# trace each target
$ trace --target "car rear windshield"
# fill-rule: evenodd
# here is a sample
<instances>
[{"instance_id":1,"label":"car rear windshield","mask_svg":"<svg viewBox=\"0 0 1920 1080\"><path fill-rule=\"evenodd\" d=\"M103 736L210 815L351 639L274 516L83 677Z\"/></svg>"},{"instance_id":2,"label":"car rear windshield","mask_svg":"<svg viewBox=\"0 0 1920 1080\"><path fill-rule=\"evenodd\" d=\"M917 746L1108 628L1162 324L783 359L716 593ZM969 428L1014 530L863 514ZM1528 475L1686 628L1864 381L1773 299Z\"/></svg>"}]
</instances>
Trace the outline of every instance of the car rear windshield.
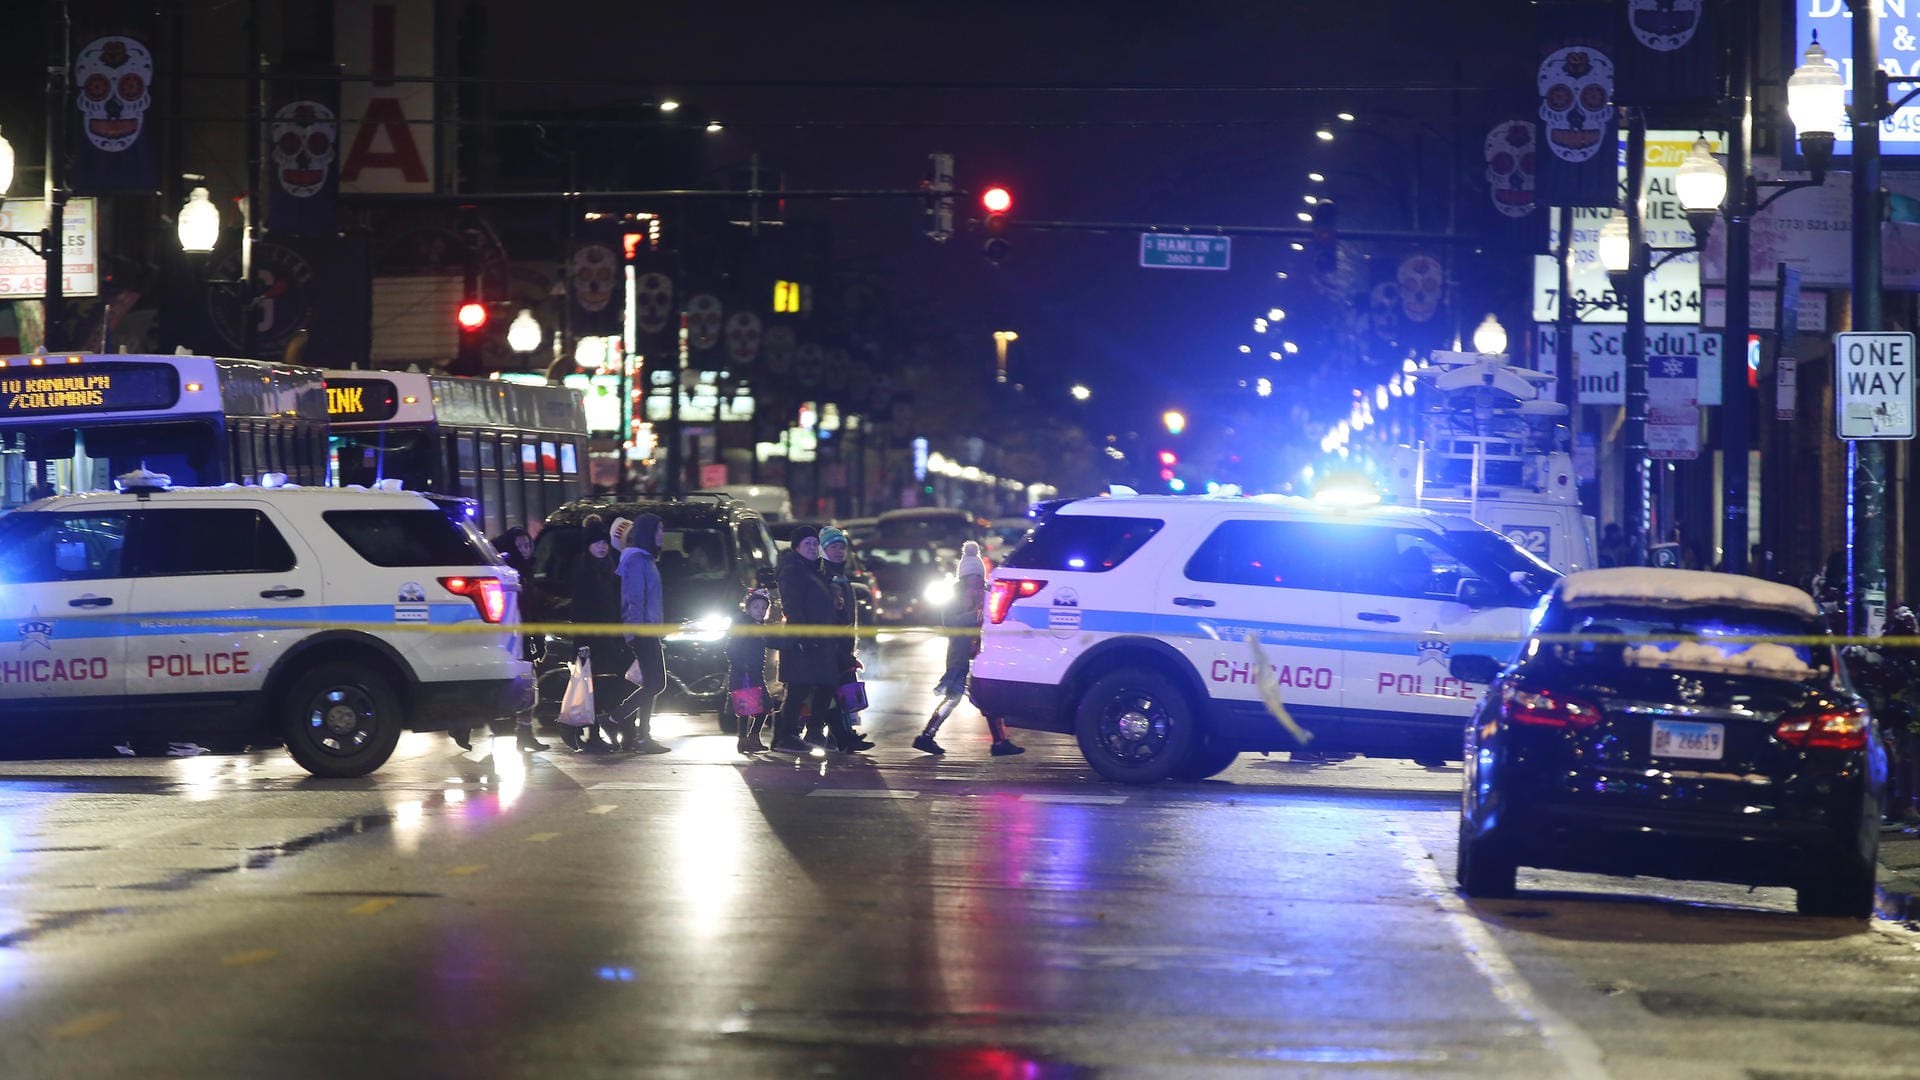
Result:
<instances>
[{"instance_id":1,"label":"car rear windshield","mask_svg":"<svg viewBox=\"0 0 1920 1080\"><path fill-rule=\"evenodd\" d=\"M1163 527L1164 522L1157 519L1095 515L1055 515L1035 527L1024 542L1005 557L1004 565L1010 568L1098 573L1110 570L1120 565Z\"/></svg>"},{"instance_id":2,"label":"car rear windshield","mask_svg":"<svg viewBox=\"0 0 1920 1080\"><path fill-rule=\"evenodd\" d=\"M389 567L464 566L488 565L492 561L469 528L453 521L437 508L398 509L334 510L323 512L323 519L356 553L374 565Z\"/></svg>"},{"instance_id":3,"label":"car rear windshield","mask_svg":"<svg viewBox=\"0 0 1920 1080\"><path fill-rule=\"evenodd\" d=\"M1810 641L1826 635L1818 621L1792 614L1719 605L1664 607L1657 604L1567 604L1557 601L1549 604L1537 632L1597 638L1592 644L1579 640L1549 644L1544 651L1552 660L1583 666L1659 668L1803 681L1830 674L1838 663L1831 645Z\"/></svg>"}]
</instances>

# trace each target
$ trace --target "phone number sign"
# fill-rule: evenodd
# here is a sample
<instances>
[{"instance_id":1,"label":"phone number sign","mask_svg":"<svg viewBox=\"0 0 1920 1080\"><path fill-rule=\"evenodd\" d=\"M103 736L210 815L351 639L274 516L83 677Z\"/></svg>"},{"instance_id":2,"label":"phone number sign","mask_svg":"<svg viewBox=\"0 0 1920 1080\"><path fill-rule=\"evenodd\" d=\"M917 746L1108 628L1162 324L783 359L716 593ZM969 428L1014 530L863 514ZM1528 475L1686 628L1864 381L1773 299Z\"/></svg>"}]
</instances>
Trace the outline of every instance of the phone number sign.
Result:
<instances>
[{"instance_id":1,"label":"phone number sign","mask_svg":"<svg viewBox=\"0 0 1920 1080\"><path fill-rule=\"evenodd\" d=\"M97 259L96 199L75 197L66 203L63 214L63 293L70 298L98 296L99 285ZM31 299L45 296L46 268L43 258L19 242L0 238L0 299ZM10 201L0 204L0 231L38 234L46 227L46 209L44 201Z\"/></svg>"}]
</instances>

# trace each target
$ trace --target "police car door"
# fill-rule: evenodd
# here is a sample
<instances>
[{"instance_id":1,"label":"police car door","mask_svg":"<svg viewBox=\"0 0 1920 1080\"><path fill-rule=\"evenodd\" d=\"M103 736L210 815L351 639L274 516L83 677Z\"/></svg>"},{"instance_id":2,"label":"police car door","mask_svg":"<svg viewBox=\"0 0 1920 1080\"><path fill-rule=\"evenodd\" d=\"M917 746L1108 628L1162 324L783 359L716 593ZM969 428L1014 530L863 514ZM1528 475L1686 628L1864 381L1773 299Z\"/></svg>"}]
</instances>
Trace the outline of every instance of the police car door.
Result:
<instances>
[{"instance_id":1,"label":"police car door","mask_svg":"<svg viewBox=\"0 0 1920 1080\"><path fill-rule=\"evenodd\" d=\"M150 630L129 643L127 683L130 694L219 694L258 691L279 653L313 630L276 626L274 619L310 621L323 616L322 576L316 560L293 531L279 527L268 507L223 500L219 505L180 506L136 512L137 551L133 557L133 609Z\"/></svg>"},{"instance_id":2,"label":"police car door","mask_svg":"<svg viewBox=\"0 0 1920 1080\"><path fill-rule=\"evenodd\" d=\"M1260 704L1259 669L1249 636L1257 637L1286 707L1336 708L1340 701L1340 655L1335 645L1302 639L1301 634L1323 634L1339 626L1338 545L1328 527L1315 522L1271 518L1229 519L1217 521L1186 562L1170 567L1160 589L1159 636L1185 653L1214 700Z\"/></svg>"},{"instance_id":3,"label":"police car door","mask_svg":"<svg viewBox=\"0 0 1920 1080\"><path fill-rule=\"evenodd\" d=\"M0 626L0 701L51 701L82 698L115 699L124 689L124 644L128 626L130 587L123 561L129 514L125 511L54 511L19 512L0 519Z\"/></svg>"},{"instance_id":4,"label":"police car door","mask_svg":"<svg viewBox=\"0 0 1920 1080\"><path fill-rule=\"evenodd\" d=\"M1477 698L1478 687L1450 676L1449 661L1456 643L1511 636L1517 630L1511 608L1474 608L1457 600L1461 580L1479 578L1446 548L1444 535L1414 527L1373 526L1353 531L1344 621L1351 638L1345 656L1345 708L1367 712L1408 713L1436 718L1466 717Z\"/></svg>"}]
</instances>

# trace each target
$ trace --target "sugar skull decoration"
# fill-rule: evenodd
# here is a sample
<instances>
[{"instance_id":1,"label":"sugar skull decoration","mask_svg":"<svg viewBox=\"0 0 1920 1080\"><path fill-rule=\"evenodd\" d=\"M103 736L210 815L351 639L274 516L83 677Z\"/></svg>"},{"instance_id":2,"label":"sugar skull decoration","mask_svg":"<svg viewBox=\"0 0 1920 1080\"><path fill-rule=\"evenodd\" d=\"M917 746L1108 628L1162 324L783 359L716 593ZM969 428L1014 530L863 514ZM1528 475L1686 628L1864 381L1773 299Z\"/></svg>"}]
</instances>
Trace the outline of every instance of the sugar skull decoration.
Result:
<instances>
[{"instance_id":1,"label":"sugar skull decoration","mask_svg":"<svg viewBox=\"0 0 1920 1080\"><path fill-rule=\"evenodd\" d=\"M698 350L711 349L719 342L722 334L724 312L722 303L718 297L711 294L698 294L689 299L685 313L689 347Z\"/></svg>"},{"instance_id":2,"label":"sugar skull decoration","mask_svg":"<svg viewBox=\"0 0 1920 1080\"><path fill-rule=\"evenodd\" d=\"M765 330L762 342L761 349L769 370L777 374L785 373L792 365L797 344L795 332L791 326L783 325L775 325Z\"/></svg>"},{"instance_id":3,"label":"sugar skull decoration","mask_svg":"<svg viewBox=\"0 0 1920 1080\"><path fill-rule=\"evenodd\" d=\"M650 272L639 277L635 284L636 309L635 321L639 330L648 334L656 334L666 329L672 315L675 290L672 281L666 274Z\"/></svg>"},{"instance_id":4,"label":"sugar skull decoration","mask_svg":"<svg viewBox=\"0 0 1920 1080\"><path fill-rule=\"evenodd\" d=\"M1545 126L1545 138L1551 153L1558 159L1572 163L1586 162L1602 151L1608 126L1616 113L1612 101L1614 85L1614 64L1607 55L1587 46L1568 46L1553 51L1541 64L1537 75L1541 102L1539 115Z\"/></svg>"},{"instance_id":5,"label":"sugar skull decoration","mask_svg":"<svg viewBox=\"0 0 1920 1080\"><path fill-rule=\"evenodd\" d=\"M577 247L570 262L569 273L575 301L584 312L597 313L606 309L611 300L615 283L617 262L613 251L603 244L587 244Z\"/></svg>"},{"instance_id":6,"label":"sugar skull decoration","mask_svg":"<svg viewBox=\"0 0 1920 1080\"><path fill-rule=\"evenodd\" d=\"M1398 267L1397 279L1403 311L1411 322L1426 322L1437 313L1444 293L1444 273L1440 262L1427 254L1415 254L1403 260Z\"/></svg>"},{"instance_id":7,"label":"sugar skull decoration","mask_svg":"<svg viewBox=\"0 0 1920 1080\"><path fill-rule=\"evenodd\" d=\"M809 386L817 385L821 380L824 363L824 351L818 344L809 343L798 346L794 358L795 380L802 385Z\"/></svg>"},{"instance_id":8,"label":"sugar skull decoration","mask_svg":"<svg viewBox=\"0 0 1920 1080\"><path fill-rule=\"evenodd\" d=\"M852 363L847 350L835 347L826 351L823 361L822 377L827 389L838 391L846 389L852 374Z\"/></svg>"},{"instance_id":9,"label":"sugar skull decoration","mask_svg":"<svg viewBox=\"0 0 1920 1080\"><path fill-rule=\"evenodd\" d=\"M725 321L725 340L728 358L736 365L746 365L755 360L760 351L763 339L761 319L755 313L742 311L729 315Z\"/></svg>"},{"instance_id":10,"label":"sugar skull decoration","mask_svg":"<svg viewBox=\"0 0 1920 1080\"><path fill-rule=\"evenodd\" d=\"M1535 126L1529 121L1510 121L1496 125L1485 140L1486 176L1493 205L1500 214L1519 219L1531 212L1535 204Z\"/></svg>"},{"instance_id":11,"label":"sugar skull decoration","mask_svg":"<svg viewBox=\"0 0 1920 1080\"><path fill-rule=\"evenodd\" d=\"M1702 0L1628 0L1628 23L1635 37L1647 48L1661 52L1669 52L1682 48L1693 36L1700 23Z\"/></svg>"},{"instance_id":12,"label":"sugar skull decoration","mask_svg":"<svg viewBox=\"0 0 1920 1080\"><path fill-rule=\"evenodd\" d=\"M313 197L323 189L337 152L338 130L337 116L326 105L312 101L296 101L285 104L276 112L270 128L270 143L278 184L290 195L301 198Z\"/></svg>"},{"instance_id":13,"label":"sugar skull decoration","mask_svg":"<svg viewBox=\"0 0 1920 1080\"><path fill-rule=\"evenodd\" d=\"M152 54L143 43L125 36L105 36L89 42L77 55L74 74L78 88L77 107L84 121L84 131L90 143L101 151L116 153L126 150L138 140L147 110L151 107L150 86L154 70Z\"/></svg>"}]
</instances>

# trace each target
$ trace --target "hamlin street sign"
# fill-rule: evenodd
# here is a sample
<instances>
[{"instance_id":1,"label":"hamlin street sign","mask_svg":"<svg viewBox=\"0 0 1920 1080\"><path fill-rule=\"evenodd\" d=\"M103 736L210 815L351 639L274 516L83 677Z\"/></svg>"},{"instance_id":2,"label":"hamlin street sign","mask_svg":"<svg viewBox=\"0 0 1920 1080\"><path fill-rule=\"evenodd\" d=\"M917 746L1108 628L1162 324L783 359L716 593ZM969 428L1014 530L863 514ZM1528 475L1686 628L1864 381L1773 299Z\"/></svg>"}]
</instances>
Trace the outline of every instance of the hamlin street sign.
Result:
<instances>
[{"instance_id":1,"label":"hamlin street sign","mask_svg":"<svg viewBox=\"0 0 1920 1080\"><path fill-rule=\"evenodd\" d=\"M1848 332L1835 335L1836 432L1844 440L1905 440L1915 438L1915 389L1916 355L1914 334L1906 332Z\"/></svg>"},{"instance_id":2,"label":"hamlin street sign","mask_svg":"<svg viewBox=\"0 0 1920 1080\"><path fill-rule=\"evenodd\" d=\"M1230 270L1230 238L1225 236L1205 236L1159 233L1142 233L1139 266L1150 268L1171 268L1221 270Z\"/></svg>"}]
</instances>

